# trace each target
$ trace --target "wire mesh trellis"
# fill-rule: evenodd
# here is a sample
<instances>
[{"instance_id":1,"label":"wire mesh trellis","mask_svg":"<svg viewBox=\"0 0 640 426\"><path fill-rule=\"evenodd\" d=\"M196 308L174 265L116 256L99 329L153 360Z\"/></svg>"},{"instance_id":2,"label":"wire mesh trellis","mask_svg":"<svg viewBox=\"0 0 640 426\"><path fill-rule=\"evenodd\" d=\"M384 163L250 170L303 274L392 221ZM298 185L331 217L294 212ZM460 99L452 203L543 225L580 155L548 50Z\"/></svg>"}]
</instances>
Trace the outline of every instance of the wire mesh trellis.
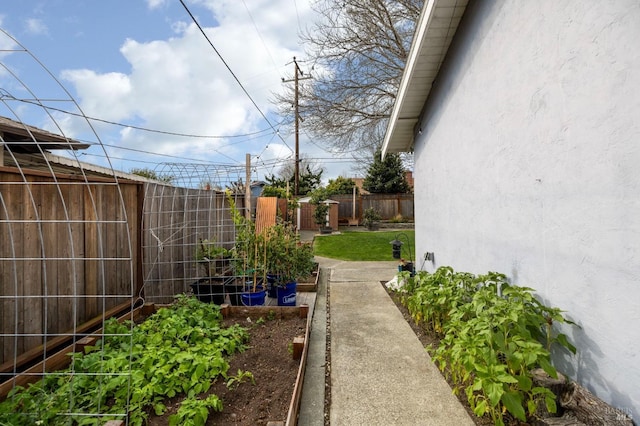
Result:
<instances>
[{"instance_id":1,"label":"wire mesh trellis","mask_svg":"<svg viewBox=\"0 0 640 426\"><path fill-rule=\"evenodd\" d=\"M108 156L93 125L66 89L36 57L7 32L0 30L0 45L5 46L0 61L0 400L21 398L15 390L33 383L51 382L73 384L95 376L95 405L88 412L71 393L52 413L47 405L30 407L23 413L13 413L16 424L33 424L46 416L54 416L57 424L71 424L82 418L105 418L109 410L103 400L106 372L85 372L68 353L80 350L83 337L92 333L103 343L106 335L102 327L105 319L119 313L131 314L137 291L136 278L139 273L135 255L138 244L138 182L122 183L111 166L92 166L79 161L79 151L90 148L101 150L108 163ZM69 119L76 129L82 128L90 143L82 143L67 136L62 123ZM126 367L109 375L120 376L125 400L132 394L128 386L131 371ZM131 325L118 331L120 339L131 339ZM108 413L109 418L126 419L128 414L124 410ZM26 123L34 121L39 122L39 128Z\"/></svg>"},{"instance_id":2,"label":"wire mesh trellis","mask_svg":"<svg viewBox=\"0 0 640 426\"><path fill-rule=\"evenodd\" d=\"M146 183L143 219L144 287L143 292L144 300L157 303L170 303L175 295L191 291L191 285L200 281L211 282L213 276L228 276L232 273L228 259L223 259L222 253L229 252L236 240L236 229L230 212L229 195L239 209L244 209L244 180L246 176L245 166L222 166L199 164L188 164L166 163L155 169L156 175L166 183ZM218 263L215 258L214 252L220 254Z\"/></svg>"},{"instance_id":3,"label":"wire mesh trellis","mask_svg":"<svg viewBox=\"0 0 640 426\"><path fill-rule=\"evenodd\" d=\"M177 295L192 291L192 284L203 280L210 283L217 273L230 278L223 292L225 300L237 305L244 280L235 278L229 254L236 241L237 231L230 208L230 199L244 215L246 182L250 180L247 166L165 163L154 169L155 179L147 179L114 170L98 132L67 90L32 53L0 28L0 45L9 46L0 57L0 405L10 401L20 413L0 413L0 425L5 421L4 415L11 415L10 424L34 424L46 417L45 424L77 424L86 421L101 424L108 419L118 419L129 425L131 414L128 410L136 391L131 385L137 372L133 370L134 318L144 302L172 303ZM103 359L108 358L108 341L127 342L130 351L115 371L102 366L97 370L86 369L81 357L68 354L82 352L87 345ZM25 404L20 389L31 386L46 395L63 386L68 394L45 398L46 404ZM84 150L99 151L107 166L90 165L79 160ZM207 250L224 253L222 265L212 262ZM91 383L90 390L81 396L73 391L81 384ZM70 138L64 130L68 125L84 137ZM113 327L110 318L128 319L124 326ZM18 70L35 70L24 77ZM53 85L40 85L47 78Z\"/></svg>"}]
</instances>

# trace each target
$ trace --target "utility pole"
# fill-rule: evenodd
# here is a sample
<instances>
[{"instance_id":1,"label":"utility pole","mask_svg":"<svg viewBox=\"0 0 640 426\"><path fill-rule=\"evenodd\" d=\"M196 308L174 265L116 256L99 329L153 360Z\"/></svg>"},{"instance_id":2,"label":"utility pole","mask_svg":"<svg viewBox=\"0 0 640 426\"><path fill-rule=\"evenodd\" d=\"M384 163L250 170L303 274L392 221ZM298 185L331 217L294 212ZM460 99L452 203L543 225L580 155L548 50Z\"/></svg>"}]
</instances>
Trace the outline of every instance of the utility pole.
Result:
<instances>
[{"instance_id":1,"label":"utility pole","mask_svg":"<svg viewBox=\"0 0 640 426\"><path fill-rule=\"evenodd\" d=\"M299 122L301 121L299 113L299 81L302 80L311 78L311 76L305 76L298 64L295 56L293 57L294 71L294 79L285 80L283 77L282 82L289 82L294 81L294 97L295 119L295 151L294 186L294 195L299 195L299 165L300 161L299 156Z\"/></svg>"},{"instance_id":2,"label":"utility pole","mask_svg":"<svg viewBox=\"0 0 640 426\"><path fill-rule=\"evenodd\" d=\"M246 175L245 179L246 183L245 184L245 206L246 208L245 213L245 217L249 220L251 220L251 157L249 153L246 153L246 157L245 161L246 165L245 175Z\"/></svg>"}]
</instances>

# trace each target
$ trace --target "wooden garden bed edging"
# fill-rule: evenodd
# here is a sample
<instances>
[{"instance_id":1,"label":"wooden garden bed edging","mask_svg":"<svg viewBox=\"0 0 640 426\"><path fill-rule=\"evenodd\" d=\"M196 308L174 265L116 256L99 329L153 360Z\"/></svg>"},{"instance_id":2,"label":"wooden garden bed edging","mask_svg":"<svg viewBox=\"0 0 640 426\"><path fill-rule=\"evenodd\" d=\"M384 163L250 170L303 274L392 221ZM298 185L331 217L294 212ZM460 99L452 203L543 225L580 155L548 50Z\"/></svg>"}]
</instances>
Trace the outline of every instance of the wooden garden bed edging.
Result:
<instances>
[{"instance_id":1,"label":"wooden garden bed edging","mask_svg":"<svg viewBox=\"0 0 640 426\"><path fill-rule=\"evenodd\" d=\"M300 361L297 375L290 403L286 422L269 422L268 425L275 426L296 426L297 424L304 378L308 353L311 323L313 315L313 311L309 306L305 304L293 307L281 306L255 306L251 307L233 306L227 304L223 304L220 309L224 317L236 317L257 319L271 314L276 319L297 317L306 318L305 334L303 338L303 347L300 356ZM294 346L300 345L300 335L294 339ZM294 350L294 360L297 351Z\"/></svg>"},{"instance_id":2,"label":"wooden garden bed edging","mask_svg":"<svg viewBox=\"0 0 640 426\"><path fill-rule=\"evenodd\" d=\"M224 303L221 307L221 312L224 318L231 317L236 317L257 319L272 314L275 318L282 319L297 317L306 318L305 335L295 337L293 343L298 349L294 351L294 355L300 357L299 367L289 406L286 422L269 422L269 424L275 425L296 426L298 418L309 344L310 328L313 312L307 304L293 307L281 306L257 306L253 307L233 306ZM83 337L53 354L10 379L0 384L0 400L4 399L14 386L25 386L40 379L45 372L50 372L62 369L68 366L72 360L68 353L84 351L84 346L94 344L99 338L102 327L89 335ZM150 303L140 306L118 317L118 321L122 322L128 319L136 320L142 316L147 316L164 306ZM119 420L109 424L114 426L123 424Z\"/></svg>"},{"instance_id":3,"label":"wooden garden bed edging","mask_svg":"<svg viewBox=\"0 0 640 426\"><path fill-rule=\"evenodd\" d=\"M59 336L63 339L67 339L73 343L56 350L52 355L26 369L0 384L0 401L4 400L13 387L18 386L25 386L40 380L45 373L59 370L67 367L71 362L71 358L68 353L83 351L85 346L97 340L99 335L102 331L102 327L85 336L81 337L86 331L97 326L97 324L101 324L104 319L119 314L118 321L122 322L128 319L134 320L142 314L144 310L148 310L150 308L143 305L136 308L132 311L130 310L131 304L127 303L126 313L122 314L122 305L111 310L104 315L97 317L79 327L76 333L78 340L72 341L77 337L71 336ZM43 351L52 347L52 342L48 342L47 346L42 346L26 353L15 362L21 366L27 365L45 352ZM66 341L62 340L56 343L58 346ZM33 353L37 349L37 354Z\"/></svg>"},{"instance_id":4,"label":"wooden garden bed edging","mask_svg":"<svg viewBox=\"0 0 640 426\"><path fill-rule=\"evenodd\" d=\"M317 262L315 269L312 273L312 278L310 281L306 281L298 282L297 287L298 292L317 292L317 286L320 274L319 269L319 265Z\"/></svg>"}]
</instances>

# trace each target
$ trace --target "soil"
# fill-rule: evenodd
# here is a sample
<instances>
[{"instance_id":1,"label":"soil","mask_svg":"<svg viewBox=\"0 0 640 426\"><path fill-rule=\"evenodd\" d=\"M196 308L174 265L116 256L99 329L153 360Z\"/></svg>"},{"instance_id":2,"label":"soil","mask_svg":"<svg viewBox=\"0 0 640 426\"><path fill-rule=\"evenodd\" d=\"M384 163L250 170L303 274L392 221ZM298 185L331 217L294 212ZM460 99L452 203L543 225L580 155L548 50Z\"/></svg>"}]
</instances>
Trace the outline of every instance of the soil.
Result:
<instances>
[{"instance_id":1,"label":"soil","mask_svg":"<svg viewBox=\"0 0 640 426\"><path fill-rule=\"evenodd\" d=\"M224 381L220 380L214 383L209 392L218 395L223 402L223 412L210 412L206 425L231 425L244 426L265 425L270 421L286 421L299 367L299 360L292 360L292 343L295 336L304 336L307 319L294 317L285 319L277 319L249 320L245 318L232 318L224 320L225 325L239 324L248 329L250 336L248 347L245 351L234 355L229 361L228 376L236 376L239 370L252 372L256 384L246 381L229 390ZM167 403L168 411L161 417L150 415L149 425L160 426L168 425L168 417L176 412L182 398L177 397Z\"/></svg>"}]
</instances>

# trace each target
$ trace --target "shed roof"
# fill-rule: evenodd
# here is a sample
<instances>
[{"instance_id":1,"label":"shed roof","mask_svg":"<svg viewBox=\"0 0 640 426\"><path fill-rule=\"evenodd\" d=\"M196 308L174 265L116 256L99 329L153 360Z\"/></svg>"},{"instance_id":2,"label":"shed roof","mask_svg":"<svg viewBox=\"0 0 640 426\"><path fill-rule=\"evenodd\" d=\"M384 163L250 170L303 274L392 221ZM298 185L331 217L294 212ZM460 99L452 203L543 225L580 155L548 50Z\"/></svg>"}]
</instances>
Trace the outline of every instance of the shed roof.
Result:
<instances>
[{"instance_id":1,"label":"shed roof","mask_svg":"<svg viewBox=\"0 0 640 426\"><path fill-rule=\"evenodd\" d=\"M30 125L13 120L9 118L0 116L0 141L15 150L17 148L23 152L40 152L40 149L46 150L65 149L63 150L71 149L75 150L88 148L90 145L59 135L50 132Z\"/></svg>"},{"instance_id":2,"label":"shed roof","mask_svg":"<svg viewBox=\"0 0 640 426\"><path fill-rule=\"evenodd\" d=\"M307 197L303 197L299 199L298 198L298 203L310 203L311 201L311 197L309 196ZM327 204L341 204L337 201L329 199L326 199L322 201L322 203Z\"/></svg>"},{"instance_id":3,"label":"shed roof","mask_svg":"<svg viewBox=\"0 0 640 426\"><path fill-rule=\"evenodd\" d=\"M382 152L383 156L388 152L397 152L410 151L413 145L416 131L415 127L419 120L425 103L430 93L432 85L437 76L467 5L469 0L426 0L417 25L415 34L385 135Z\"/></svg>"}]
</instances>

